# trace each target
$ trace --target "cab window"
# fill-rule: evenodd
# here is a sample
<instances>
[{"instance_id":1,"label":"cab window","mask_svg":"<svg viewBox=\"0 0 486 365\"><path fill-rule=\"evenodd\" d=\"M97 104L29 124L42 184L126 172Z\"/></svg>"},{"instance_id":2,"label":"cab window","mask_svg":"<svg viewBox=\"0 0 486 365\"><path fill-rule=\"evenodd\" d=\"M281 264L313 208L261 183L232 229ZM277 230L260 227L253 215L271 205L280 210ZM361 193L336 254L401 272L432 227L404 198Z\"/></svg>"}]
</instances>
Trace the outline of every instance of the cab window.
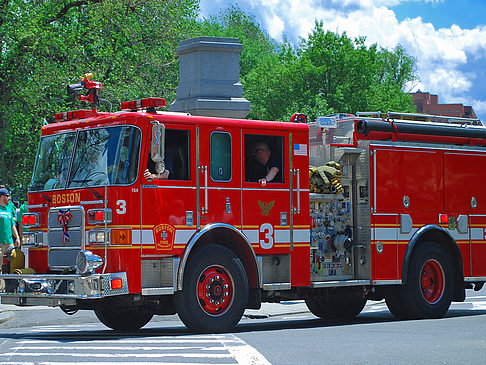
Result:
<instances>
[{"instance_id":1,"label":"cab window","mask_svg":"<svg viewBox=\"0 0 486 365\"><path fill-rule=\"evenodd\" d=\"M170 180L190 180L189 167L189 144L190 132L186 130L169 129L165 128L165 143L164 162L166 170L168 170L168 175L164 174L162 178L166 178ZM155 163L150 157L150 152L149 154L147 168L151 173L156 174Z\"/></svg>"},{"instance_id":2,"label":"cab window","mask_svg":"<svg viewBox=\"0 0 486 365\"><path fill-rule=\"evenodd\" d=\"M231 152L231 137L229 133L223 132L212 132L210 140L210 176L213 181L230 181L232 175Z\"/></svg>"},{"instance_id":3,"label":"cab window","mask_svg":"<svg viewBox=\"0 0 486 365\"><path fill-rule=\"evenodd\" d=\"M245 182L258 182L263 179L270 183L284 183L284 169L283 152L284 136L253 134L247 134L244 136L245 152Z\"/></svg>"}]
</instances>

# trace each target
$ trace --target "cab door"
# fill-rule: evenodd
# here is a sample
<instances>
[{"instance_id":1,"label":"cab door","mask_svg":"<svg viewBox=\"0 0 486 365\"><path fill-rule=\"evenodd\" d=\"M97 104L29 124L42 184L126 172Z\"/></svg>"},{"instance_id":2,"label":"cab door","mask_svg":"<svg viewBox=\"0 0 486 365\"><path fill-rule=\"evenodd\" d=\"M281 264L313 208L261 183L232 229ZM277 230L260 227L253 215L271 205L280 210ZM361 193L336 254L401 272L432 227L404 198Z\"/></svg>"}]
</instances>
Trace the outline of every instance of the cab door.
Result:
<instances>
[{"instance_id":1,"label":"cab door","mask_svg":"<svg viewBox=\"0 0 486 365\"><path fill-rule=\"evenodd\" d=\"M196 129L193 125L170 123L165 123L165 154L164 158L165 168L169 171L168 176L162 173L160 178L145 179L142 172L147 168L154 173L150 150L152 124L149 126L142 156L141 181L141 221L140 238L142 254L142 260L148 260L147 265L152 268L146 272L155 272L153 267L155 260L171 255L181 255L184 250L189 239L196 230L197 199L196 172L196 151L194 147L196 143ZM145 280L147 285L152 285L148 276ZM142 283L144 278L142 274Z\"/></svg>"},{"instance_id":2,"label":"cab door","mask_svg":"<svg viewBox=\"0 0 486 365\"><path fill-rule=\"evenodd\" d=\"M200 213L198 217L201 228L210 223L226 223L241 230L241 157L239 128L232 126L216 127L212 125L200 125L198 129L198 145L199 161L198 165L199 185L199 204L198 209Z\"/></svg>"},{"instance_id":3,"label":"cab door","mask_svg":"<svg viewBox=\"0 0 486 365\"><path fill-rule=\"evenodd\" d=\"M293 178L290 171L289 134L283 131L244 129L242 138L244 151L243 164L242 202L243 220L243 228L244 232L250 240L256 253L260 255L271 255L279 253L288 253L292 250L291 243L291 182ZM278 176L265 184L260 183L259 179L264 177L267 172L258 159L262 143L270 149L272 158L276 164L279 160L281 170Z\"/></svg>"}]
</instances>

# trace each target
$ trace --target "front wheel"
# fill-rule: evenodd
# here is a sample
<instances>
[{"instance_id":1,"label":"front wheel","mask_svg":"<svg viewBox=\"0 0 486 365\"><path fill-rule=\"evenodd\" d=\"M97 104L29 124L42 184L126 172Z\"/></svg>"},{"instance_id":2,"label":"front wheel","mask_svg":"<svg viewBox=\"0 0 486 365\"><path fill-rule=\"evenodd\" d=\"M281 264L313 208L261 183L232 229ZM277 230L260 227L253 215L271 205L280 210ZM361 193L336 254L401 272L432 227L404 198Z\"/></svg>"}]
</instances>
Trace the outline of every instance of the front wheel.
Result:
<instances>
[{"instance_id":1,"label":"front wheel","mask_svg":"<svg viewBox=\"0 0 486 365\"><path fill-rule=\"evenodd\" d=\"M183 289L175 294L174 300L177 312L182 321L191 331L208 333L225 332L234 328L241 318L246 307L248 299L248 282L246 273L241 262L232 251L222 246L214 245L207 245L197 250L188 261L183 280Z\"/></svg>"},{"instance_id":2,"label":"front wheel","mask_svg":"<svg viewBox=\"0 0 486 365\"><path fill-rule=\"evenodd\" d=\"M446 313L450 306L452 299L454 287L454 274L453 263L450 257L441 246L433 242L424 242L411 257L407 284L400 288L400 298L411 318L440 318Z\"/></svg>"},{"instance_id":3,"label":"front wheel","mask_svg":"<svg viewBox=\"0 0 486 365\"><path fill-rule=\"evenodd\" d=\"M95 314L100 321L106 326L116 331L126 332L127 331L135 331L146 325L153 317L153 313L143 310L143 308L136 308L122 309L114 308L106 309L104 308L95 310Z\"/></svg>"}]
</instances>

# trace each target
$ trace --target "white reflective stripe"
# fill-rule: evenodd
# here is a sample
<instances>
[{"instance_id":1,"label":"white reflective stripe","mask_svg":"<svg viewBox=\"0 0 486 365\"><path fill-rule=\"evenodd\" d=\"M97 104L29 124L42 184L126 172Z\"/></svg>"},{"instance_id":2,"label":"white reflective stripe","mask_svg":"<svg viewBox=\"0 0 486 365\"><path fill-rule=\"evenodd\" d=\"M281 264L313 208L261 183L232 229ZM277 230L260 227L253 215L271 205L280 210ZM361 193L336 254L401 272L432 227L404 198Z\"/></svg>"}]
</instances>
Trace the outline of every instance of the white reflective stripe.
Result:
<instances>
[{"instance_id":1,"label":"white reflective stripe","mask_svg":"<svg viewBox=\"0 0 486 365\"><path fill-rule=\"evenodd\" d=\"M182 229L176 229L174 244L186 244L197 230L191 229L186 230ZM294 243L306 243L310 242L310 229L295 229L293 235ZM274 231L275 243L290 243L290 229L278 229ZM259 244L259 230L255 229L251 229L249 230L243 230L243 232L251 243ZM149 229L144 229L142 232L142 244L147 245L154 244L153 231ZM133 229L132 232L132 244L140 244L140 230Z\"/></svg>"},{"instance_id":2,"label":"white reflective stripe","mask_svg":"<svg viewBox=\"0 0 486 365\"><path fill-rule=\"evenodd\" d=\"M411 238L415 233L418 229L417 228L413 228L409 233L405 234L401 234L399 229L397 227L398 236L398 240L402 241L406 240L410 240Z\"/></svg>"},{"instance_id":3,"label":"white reflective stripe","mask_svg":"<svg viewBox=\"0 0 486 365\"><path fill-rule=\"evenodd\" d=\"M275 243L286 243L290 242L290 230L275 230Z\"/></svg>"},{"instance_id":4,"label":"white reflective stripe","mask_svg":"<svg viewBox=\"0 0 486 365\"><path fill-rule=\"evenodd\" d=\"M310 242L310 229L295 229L293 235L294 243L306 243ZM275 229L274 234L274 243L278 244L279 243L290 243L290 229ZM259 230L244 230L243 232L247 237L251 243L259 244Z\"/></svg>"},{"instance_id":5,"label":"white reflective stripe","mask_svg":"<svg viewBox=\"0 0 486 365\"><path fill-rule=\"evenodd\" d=\"M154 244L154 239L152 230L142 230L142 242L140 242L140 230L135 230L135 228L132 232L132 244Z\"/></svg>"},{"instance_id":6,"label":"white reflective stripe","mask_svg":"<svg viewBox=\"0 0 486 365\"><path fill-rule=\"evenodd\" d=\"M482 228L471 228L471 239L474 240L483 240L484 238L484 229Z\"/></svg>"},{"instance_id":7,"label":"white reflective stripe","mask_svg":"<svg viewBox=\"0 0 486 365\"><path fill-rule=\"evenodd\" d=\"M382 240L387 241L394 240L398 240L398 228L375 228L374 231L374 236L375 240Z\"/></svg>"},{"instance_id":8,"label":"white reflective stripe","mask_svg":"<svg viewBox=\"0 0 486 365\"><path fill-rule=\"evenodd\" d=\"M185 230L179 229L177 231L176 229L175 240L175 244L187 244L192 236L192 235L197 231L193 229L189 230Z\"/></svg>"},{"instance_id":9,"label":"white reflective stripe","mask_svg":"<svg viewBox=\"0 0 486 365\"><path fill-rule=\"evenodd\" d=\"M259 231L257 230L243 230L243 232L251 243L259 243Z\"/></svg>"},{"instance_id":10,"label":"white reflective stripe","mask_svg":"<svg viewBox=\"0 0 486 365\"><path fill-rule=\"evenodd\" d=\"M293 234L293 239L294 243L306 243L310 242L310 229L294 229Z\"/></svg>"},{"instance_id":11,"label":"white reflective stripe","mask_svg":"<svg viewBox=\"0 0 486 365\"><path fill-rule=\"evenodd\" d=\"M459 233L457 230L458 229L452 230L450 230L446 229L447 233L448 231L449 233L454 240L469 240L469 232L464 234Z\"/></svg>"}]
</instances>

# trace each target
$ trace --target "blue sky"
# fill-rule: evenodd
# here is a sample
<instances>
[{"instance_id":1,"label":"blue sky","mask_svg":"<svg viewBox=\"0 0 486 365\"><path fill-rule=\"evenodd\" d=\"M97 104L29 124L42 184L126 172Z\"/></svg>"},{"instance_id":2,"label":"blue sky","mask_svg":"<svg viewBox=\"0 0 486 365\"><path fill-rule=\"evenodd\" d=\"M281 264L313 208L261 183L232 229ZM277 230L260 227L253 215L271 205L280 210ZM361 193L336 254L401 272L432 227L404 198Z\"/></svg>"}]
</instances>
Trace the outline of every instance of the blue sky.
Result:
<instances>
[{"instance_id":1,"label":"blue sky","mask_svg":"<svg viewBox=\"0 0 486 365\"><path fill-rule=\"evenodd\" d=\"M280 41L285 37L297 44L299 37L306 37L314 26L315 19L323 20L326 28L340 33L345 31L351 37L365 36L369 45L376 43L382 47L392 49L398 44L404 47L410 55L417 59L419 81L407 86L409 91L421 91L439 95L439 103L461 103L472 106L478 116L486 123L486 0L248 0L244 1L224 0L200 0L202 16L217 14L221 8L236 4L245 12L253 14L267 33L273 38Z\"/></svg>"}]
</instances>

